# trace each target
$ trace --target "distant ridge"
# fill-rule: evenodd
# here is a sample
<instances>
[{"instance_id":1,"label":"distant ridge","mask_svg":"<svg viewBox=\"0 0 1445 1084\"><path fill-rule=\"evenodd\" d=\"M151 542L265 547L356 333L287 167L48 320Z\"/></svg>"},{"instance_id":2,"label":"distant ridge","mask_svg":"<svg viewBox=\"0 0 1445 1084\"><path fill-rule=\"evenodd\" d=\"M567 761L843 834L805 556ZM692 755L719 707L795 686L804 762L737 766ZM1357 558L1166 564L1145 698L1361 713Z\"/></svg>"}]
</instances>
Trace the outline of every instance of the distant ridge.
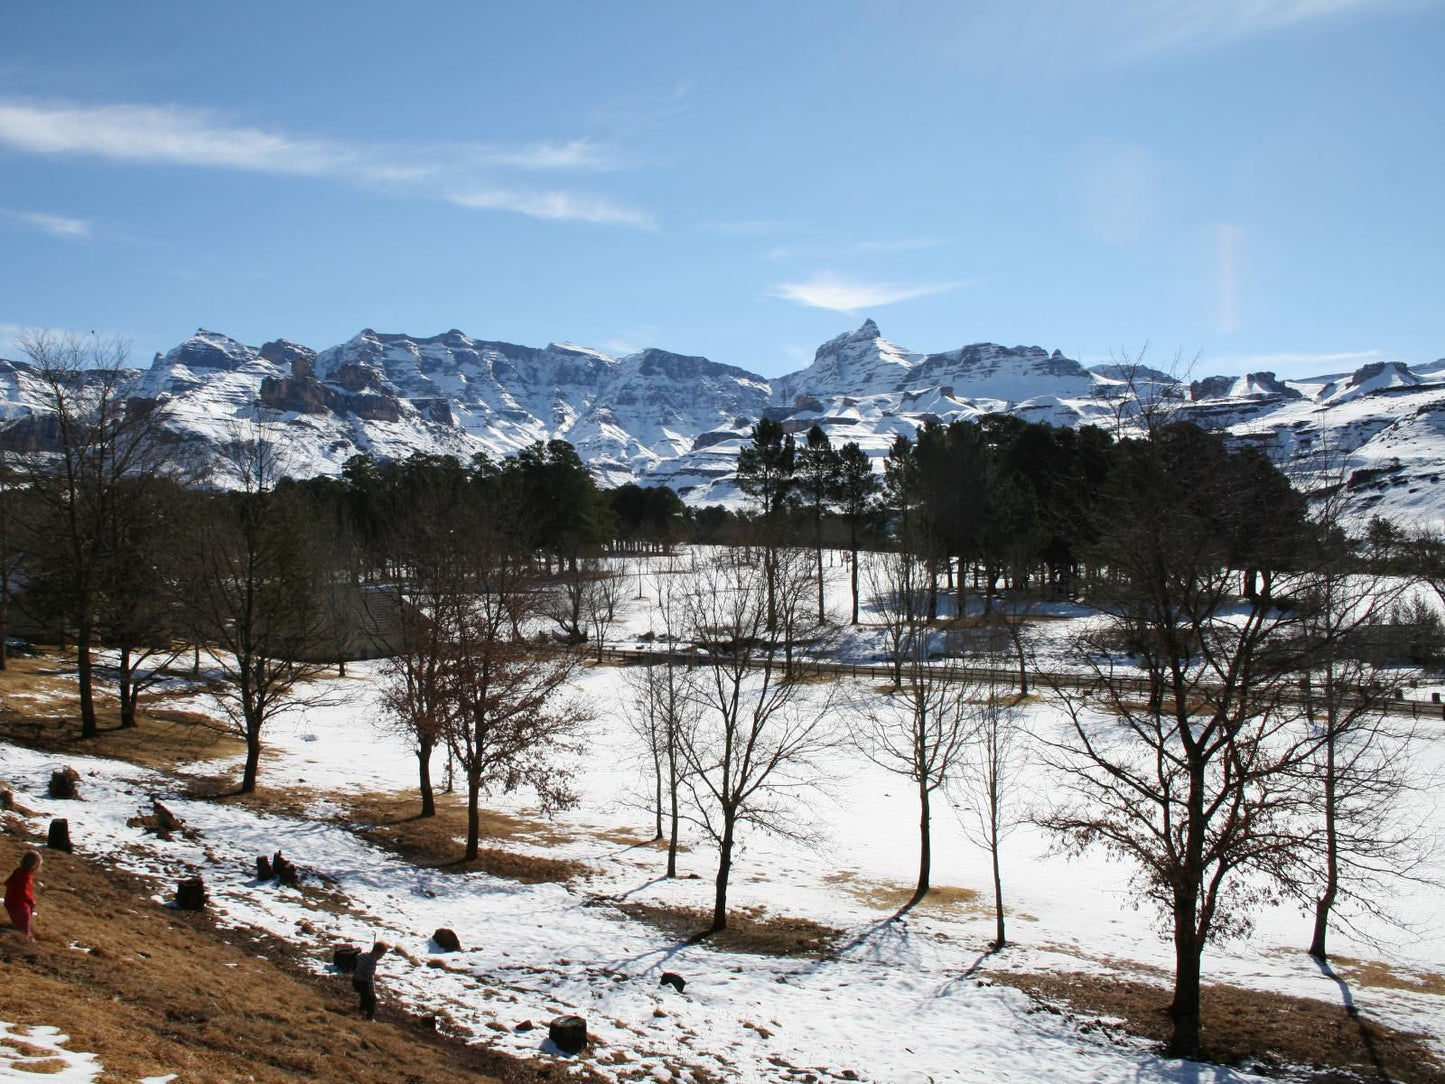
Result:
<instances>
[{"instance_id":1,"label":"distant ridge","mask_svg":"<svg viewBox=\"0 0 1445 1084\"><path fill-rule=\"evenodd\" d=\"M355 453L397 459L413 453L507 456L537 440L568 439L605 486L629 481L670 485L692 504L738 502L732 469L751 427L765 413L796 433L820 424L836 445L853 440L875 457L928 421L948 422L1002 412L1062 426L1118 425L1118 403L1129 387L1167 398L1183 416L1262 447L1300 478L1307 478L1328 448L1331 475L1354 480L1355 514L1445 523L1441 463L1445 461L1445 358L1413 367L1400 362L1373 362L1352 373L1292 381L1269 372L1181 381L1158 369L1109 363L1088 369L1056 350L982 342L935 353L919 353L889 342L869 319L819 346L810 366L774 379L701 357L652 348L619 357L565 341L534 347L472 337L456 328L429 337L364 329L344 343L319 350L279 338L255 347L204 328L132 375L131 395L164 406L167 425L181 442L204 451L224 442L238 419L253 418L290 444L298 474L334 474ZM33 434L44 431L45 393L27 363L0 361L0 426Z\"/></svg>"}]
</instances>

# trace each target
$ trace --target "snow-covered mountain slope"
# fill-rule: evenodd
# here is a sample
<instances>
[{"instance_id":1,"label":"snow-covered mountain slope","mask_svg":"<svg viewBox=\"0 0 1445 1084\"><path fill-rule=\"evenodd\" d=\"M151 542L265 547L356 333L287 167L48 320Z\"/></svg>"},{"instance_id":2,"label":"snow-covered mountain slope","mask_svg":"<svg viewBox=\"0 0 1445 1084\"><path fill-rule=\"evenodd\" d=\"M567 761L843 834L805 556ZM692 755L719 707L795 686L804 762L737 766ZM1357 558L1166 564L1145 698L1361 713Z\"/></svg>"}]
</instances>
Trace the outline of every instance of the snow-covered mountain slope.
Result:
<instances>
[{"instance_id":1,"label":"snow-covered mountain slope","mask_svg":"<svg viewBox=\"0 0 1445 1084\"><path fill-rule=\"evenodd\" d=\"M296 474L336 474L349 456L362 452L393 459L416 453L505 456L537 440L568 439L605 485L632 481L673 486L690 504L739 503L733 466L752 425L766 414L796 434L820 424L837 446L851 440L880 458L897 435L912 436L919 426L1004 412L1057 425L1095 424L1126 433L1125 399L1133 392L1164 403L1176 414L1260 445L1303 480L1344 479L1356 494L1358 515L1381 514L1407 522L1445 521L1445 490L1439 482L1445 457L1445 359L1413 367L1399 362L1375 362L1354 373L1285 380L1267 372L1183 382L1162 371L1114 363L1087 370L1055 349L978 343L938 353L917 353L887 341L871 319L819 347L811 366L772 380L700 357L649 349L620 358L565 342L536 347L472 338L457 329L429 338L364 330L350 340L319 352L281 338L256 348L203 329L132 376L131 396L156 401L177 439L202 451L222 445L253 420L288 441ZM0 426L11 427L11 442L45 440L49 407L44 385L30 365L0 361Z\"/></svg>"}]
</instances>

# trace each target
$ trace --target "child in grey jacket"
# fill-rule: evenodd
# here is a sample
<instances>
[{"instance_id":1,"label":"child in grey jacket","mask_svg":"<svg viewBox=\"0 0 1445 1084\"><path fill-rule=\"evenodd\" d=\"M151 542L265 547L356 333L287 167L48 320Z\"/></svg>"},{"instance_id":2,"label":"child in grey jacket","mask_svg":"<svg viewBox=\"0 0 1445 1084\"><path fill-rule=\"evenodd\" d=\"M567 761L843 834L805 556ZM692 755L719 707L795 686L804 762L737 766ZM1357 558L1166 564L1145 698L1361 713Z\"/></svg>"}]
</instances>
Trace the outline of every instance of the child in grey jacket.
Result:
<instances>
[{"instance_id":1,"label":"child in grey jacket","mask_svg":"<svg viewBox=\"0 0 1445 1084\"><path fill-rule=\"evenodd\" d=\"M359 1008L367 1020L374 1020L376 1007L375 974L378 961L387 952L389 947L385 942L376 941L369 952L359 954L352 980L352 985L360 1000Z\"/></svg>"}]
</instances>

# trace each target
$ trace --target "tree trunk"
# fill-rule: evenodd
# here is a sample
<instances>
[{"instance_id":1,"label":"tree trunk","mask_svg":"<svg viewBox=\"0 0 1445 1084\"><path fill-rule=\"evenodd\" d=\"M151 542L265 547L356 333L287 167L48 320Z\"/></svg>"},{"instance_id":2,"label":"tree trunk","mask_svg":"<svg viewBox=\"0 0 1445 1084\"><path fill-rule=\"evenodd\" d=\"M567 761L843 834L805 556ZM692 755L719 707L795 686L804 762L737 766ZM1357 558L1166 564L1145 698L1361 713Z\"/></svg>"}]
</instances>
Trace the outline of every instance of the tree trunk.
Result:
<instances>
[{"instance_id":1,"label":"tree trunk","mask_svg":"<svg viewBox=\"0 0 1445 1084\"><path fill-rule=\"evenodd\" d=\"M766 617L766 628L769 633L775 632L777 628L777 605L776 596L778 572L776 550L770 541L764 549L764 562L767 612Z\"/></svg>"},{"instance_id":2,"label":"tree trunk","mask_svg":"<svg viewBox=\"0 0 1445 1084\"><path fill-rule=\"evenodd\" d=\"M1205 934L1198 926L1205 837L1204 792L1205 788L1204 767L1196 755L1191 755L1184 844L1181 866L1173 895L1173 933L1176 961L1174 996L1170 1008L1174 1029L1165 1052L1176 1057L1197 1058L1201 1052L1200 996L1201 960Z\"/></svg>"},{"instance_id":3,"label":"tree trunk","mask_svg":"<svg viewBox=\"0 0 1445 1084\"><path fill-rule=\"evenodd\" d=\"M121 728L131 728L136 726L135 707L135 692L132 677L131 654L129 646L122 646L119 655L119 678L120 724Z\"/></svg>"},{"instance_id":4,"label":"tree trunk","mask_svg":"<svg viewBox=\"0 0 1445 1084\"><path fill-rule=\"evenodd\" d=\"M1316 902L1314 929L1309 953L1321 961L1328 959L1326 944L1329 919L1338 891L1339 874L1338 865L1338 842L1336 816L1336 774L1334 722L1331 717L1330 730L1325 745L1324 811L1326 835L1326 876L1324 888ZM1326 683L1326 693L1331 699L1327 710L1333 715L1333 683Z\"/></svg>"},{"instance_id":5,"label":"tree trunk","mask_svg":"<svg viewBox=\"0 0 1445 1084\"><path fill-rule=\"evenodd\" d=\"M248 732L246 738L246 756L240 792L247 794L254 793L256 788L261 747L259 728L248 725Z\"/></svg>"},{"instance_id":6,"label":"tree trunk","mask_svg":"<svg viewBox=\"0 0 1445 1084\"><path fill-rule=\"evenodd\" d=\"M821 517L815 517L815 543L817 586L817 616L820 624L825 620L824 577L823 554L821 542Z\"/></svg>"},{"instance_id":7,"label":"tree trunk","mask_svg":"<svg viewBox=\"0 0 1445 1084\"><path fill-rule=\"evenodd\" d=\"M480 826L479 798L480 788L480 774L468 772L467 782L468 820L468 832L464 860L469 861L477 859L479 852Z\"/></svg>"},{"instance_id":8,"label":"tree trunk","mask_svg":"<svg viewBox=\"0 0 1445 1084\"><path fill-rule=\"evenodd\" d=\"M904 909L910 908L922 901L929 891L931 874L931 825L929 788L926 779L919 782L920 816L920 845L918 881L914 892Z\"/></svg>"},{"instance_id":9,"label":"tree trunk","mask_svg":"<svg viewBox=\"0 0 1445 1084\"><path fill-rule=\"evenodd\" d=\"M679 786L676 749L675 745L669 749L670 825L666 877L670 879L677 878L677 856L679 837L680 814L678 790Z\"/></svg>"},{"instance_id":10,"label":"tree trunk","mask_svg":"<svg viewBox=\"0 0 1445 1084\"><path fill-rule=\"evenodd\" d=\"M436 810L430 768L430 762L435 744L434 740L424 739L419 742L417 753L419 768L419 788L422 806L419 817L425 818L434 817Z\"/></svg>"},{"instance_id":11,"label":"tree trunk","mask_svg":"<svg viewBox=\"0 0 1445 1084\"><path fill-rule=\"evenodd\" d=\"M715 901L712 925L708 932L713 933L727 929L727 896L734 841L735 813L731 811L724 811L724 830L720 846L719 863L715 883Z\"/></svg>"},{"instance_id":12,"label":"tree trunk","mask_svg":"<svg viewBox=\"0 0 1445 1084\"><path fill-rule=\"evenodd\" d=\"M83 738L97 738L99 733L93 697L93 682L91 648L92 632L90 622L87 617L79 623L76 645L77 655L79 696Z\"/></svg>"},{"instance_id":13,"label":"tree trunk","mask_svg":"<svg viewBox=\"0 0 1445 1084\"><path fill-rule=\"evenodd\" d=\"M1173 1030L1165 1051L1169 1056L1194 1059L1201 1053L1200 1003L1201 947L1197 944L1190 920L1188 931L1181 929L1181 917L1176 915L1175 947L1176 969L1173 1001L1169 1010L1173 1025Z\"/></svg>"},{"instance_id":14,"label":"tree trunk","mask_svg":"<svg viewBox=\"0 0 1445 1084\"><path fill-rule=\"evenodd\" d=\"M653 842L659 841L664 838L663 823L663 780L661 751L656 746L654 737L654 747L652 751L655 797L654 805L655 819L655 831Z\"/></svg>"},{"instance_id":15,"label":"tree trunk","mask_svg":"<svg viewBox=\"0 0 1445 1084\"><path fill-rule=\"evenodd\" d=\"M992 820L990 842L995 901L996 935L993 948L996 952L1006 947L1005 914L1002 893L997 816L997 798L994 797L994 809L991 813Z\"/></svg>"},{"instance_id":16,"label":"tree trunk","mask_svg":"<svg viewBox=\"0 0 1445 1084\"><path fill-rule=\"evenodd\" d=\"M850 518L850 531L851 565L850 575L851 585L852 609L851 624L857 625L859 621L858 556L859 556L856 521Z\"/></svg>"}]
</instances>

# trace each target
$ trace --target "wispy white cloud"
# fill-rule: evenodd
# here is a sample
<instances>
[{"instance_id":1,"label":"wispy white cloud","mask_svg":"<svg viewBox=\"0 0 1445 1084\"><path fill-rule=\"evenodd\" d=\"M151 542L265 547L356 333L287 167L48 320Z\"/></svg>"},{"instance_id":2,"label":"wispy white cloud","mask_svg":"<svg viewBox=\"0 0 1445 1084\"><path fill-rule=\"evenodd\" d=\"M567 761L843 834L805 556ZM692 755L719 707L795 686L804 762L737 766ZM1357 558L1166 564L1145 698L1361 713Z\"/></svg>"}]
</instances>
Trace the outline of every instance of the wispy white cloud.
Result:
<instances>
[{"instance_id":1,"label":"wispy white cloud","mask_svg":"<svg viewBox=\"0 0 1445 1084\"><path fill-rule=\"evenodd\" d=\"M591 114L595 121L621 131L632 131L654 127L686 114L692 107L693 83L684 81L658 93L603 100L592 107Z\"/></svg>"},{"instance_id":2,"label":"wispy white cloud","mask_svg":"<svg viewBox=\"0 0 1445 1084\"><path fill-rule=\"evenodd\" d=\"M1283 31L1350 13L1362 13L1402 6L1395 0L1194 0L1093 0L1083 4L1071 4L1076 18L1088 18L1096 28L1105 29L1112 23L1119 34L1120 49L1125 52L1149 53L1193 46L1212 47L1234 41Z\"/></svg>"},{"instance_id":3,"label":"wispy white cloud","mask_svg":"<svg viewBox=\"0 0 1445 1084\"><path fill-rule=\"evenodd\" d=\"M773 295L802 305L847 313L913 299L945 293L967 285L965 281L908 284L858 281L821 273L808 281L779 284L772 289Z\"/></svg>"},{"instance_id":4,"label":"wispy white cloud","mask_svg":"<svg viewBox=\"0 0 1445 1084\"><path fill-rule=\"evenodd\" d=\"M58 237L68 240L85 240L91 236L92 228L91 223L86 220L41 212L3 211L4 215L13 220Z\"/></svg>"},{"instance_id":5,"label":"wispy white cloud","mask_svg":"<svg viewBox=\"0 0 1445 1084\"><path fill-rule=\"evenodd\" d=\"M637 226L652 226L651 217L594 196L559 191L535 192L497 180L508 172L593 172L623 168L626 160L613 148L586 138L518 146L462 145L421 148L367 145L294 136L283 132L228 123L209 112L173 106L125 104L84 105L0 99L0 146L31 154L88 156L131 163L260 172L277 175L323 177L408 190L472 207L486 207L555 220L579 220ZM457 190L469 193L464 199L451 195Z\"/></svg>"},{"instance_id":6,"label":"wispy white cloud","mask_svg":"<svg viewBox=\"0 0 1445 1084\"><path fill-rule=\"evenodd\" d=\"M599 196L561 191L546 191L509 188L487 188L454 193L447 198L458 206L482 210L505 210L544 220L559 221L579 221L600 224L629 226L648 229L656 228L656 224L650 215Z\"/></svg>"},{"instance_id":7,"label":"wispy white cloud","mask_svg":"<svg viewBox=\"0 0 1445 1084\"><path fill-rule=\"evenodd\" d=\"M603 171L623 168L626 162L615 149L585 138L562 142L542 142L516 148L496 148L479 152L477 156L482 163L531 170L560 171L564 170Z\"/></svg>"},{"instance_id":8,"label":"wispy white cloud","mask_svg":"<svg viewBox=\"0 0 1445 1084\"><path fill-rule=\"evenodd\" d=\"M1075 75L1079 70L1136 62L1174 53L1221 48L1244 41L1393 12L1434 6L1439 0L1031 0L1027 3L957 4L940 16L918 21L918 35L923 48L960 63L992 65L1009 70L1026 60L1031 77L1042 71ZM896 3L881 9L895 17Z\"/></svg>"},{"instance_id":9,"label":"wispy white cloud","mask_svg":"<svg viewBox=\"0 0 1445 1084\"><path fill-rule=\"evenodd\" d=\"M225 126L202 112L174 107L124 104L92 106L55 105L3 100L0 104L0 142L14 149L41 154L83 154L126 161L174 164L292 174L328 174L359 164L356 150L323 141L300 139L251 127Z\"/></svg>"}]
</instances>

